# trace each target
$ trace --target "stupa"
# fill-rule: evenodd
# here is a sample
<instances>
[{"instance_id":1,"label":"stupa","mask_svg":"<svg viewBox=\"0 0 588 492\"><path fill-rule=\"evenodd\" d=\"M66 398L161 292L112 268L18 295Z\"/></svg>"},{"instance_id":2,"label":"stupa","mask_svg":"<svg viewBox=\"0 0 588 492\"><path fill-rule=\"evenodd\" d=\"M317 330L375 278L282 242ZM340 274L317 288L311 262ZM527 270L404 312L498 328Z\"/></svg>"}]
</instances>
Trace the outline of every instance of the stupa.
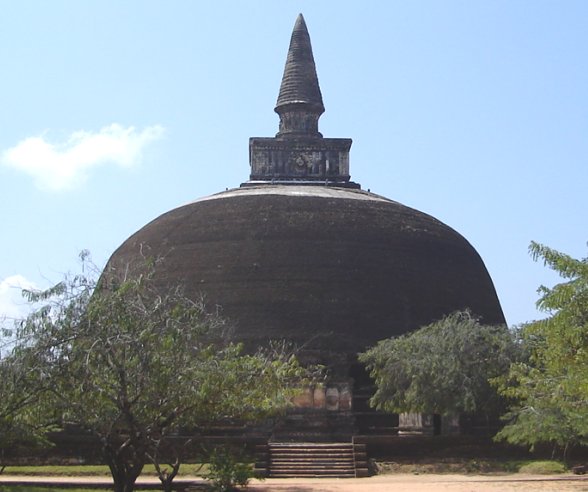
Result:
<instances>
[{"instance_id":1,"label":"stupa","mask_svg":"<svg viewBox=\"0 0 588 492\"><path fill-rule=\"evenodd\" d=\"M204 295L210 309L220 307L222 314L235 323L234 338L252 350L273 340L286 340L298 346L301 361L323 364L329 368L328 382L319 388L309 388L297 402L299 413L322 423L313 427L316 440L321 434L334 438L356 432L378 431L378 419L366 418L370 381L357 362L356 354L383 339L411 331L457 310L469 309L489 324L506 322L491 279L480 256L464 237L434 217L363 189L350 178L349 154L352 142L349 138L324 138L317 125L324 108L307 27L301 14L293 30L276 108L280 121L276 137L249 139L250 178L239 187L208 196L163 214L129 237L111 256L106 269L116 269L135 262L141 252L165 258L156 275L160 284L183 283L189 296ZM380 418L381 426L391 425Z\"/></svg>"}]
</instances>

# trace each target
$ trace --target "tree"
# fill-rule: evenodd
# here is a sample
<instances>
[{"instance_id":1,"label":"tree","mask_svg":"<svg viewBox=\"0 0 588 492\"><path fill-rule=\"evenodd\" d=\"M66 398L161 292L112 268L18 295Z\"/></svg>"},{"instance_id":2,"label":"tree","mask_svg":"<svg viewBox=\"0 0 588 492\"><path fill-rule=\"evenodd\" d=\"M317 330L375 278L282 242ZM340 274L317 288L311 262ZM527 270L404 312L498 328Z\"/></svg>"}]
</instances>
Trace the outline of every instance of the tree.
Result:
<instances>
[{"instance_id":1,"label":"tree","mask_svg":"<svg viewBox=\"0 0 588 492\"><path fill-rule=\"evenodd\" d=\"M588 444L588 258L579 260L533 241L529 249L534 260L542 260L544 264L559 274L565 281L550 288L541 285L538 290L540 296L536 306L550 315L545 319L526 324L522 330L523 341L530 354L528 361L511 365L508 375L495 381L500 392L514 401L505 418L506 424L496 437L517 444L529 445L532 449L537 443L549 443L562 448L566 459L571 447L578 444Z\"/></svg>"},{"instance_id":2,"label":"tree","mask_svg":"<svg viewBox=\"0 0 588 492\"><path fill-rule=\"evenodd\" d=\"M517 355L516 335L504 326L490 326L481 324L470 312L464 311L451 314L412 333L381 341L374 347L359 355L359 360L365 364L376 384L376 391L370 402L375 408L398 413L407 412L417 412L447 415L480 412L490 415L496 415L501 403L496 391L488 382L489 378L502 374L508 369L510 363Z\"/></svg>"},{"instance_id":3,"label":"tree","mask_svg":"<svg viewBox=\"0 0 588 492\"><path fill-rule=\"evenodd\" d=\"M43 363L52 382L51 395L53 404L61 413L64 422L81 426L99 439L117 491L131 491L147 459L155 461L164 489L169 490L180 465L180 454L171 459L171 472L160 466L161 452L171 433L180 426L192 427L222 418L241 416L249 418L277 410L286 406L292 394L293 383L305 375L294 357L265 352L244 356L240 346L227 342L228 323L217 315L207 313L201 300L187 299L180 287L170 287L163 292L155 287L153 280L155 262L148 267L141 266L142 273L125 273L124 277L104 276L97 285L90 276L83 274L70 278L44 293L29 293L30 300L45 301L44 307L29 317L22 327L20 335Z\"/></svg>"},{"instance_id":4,"label":"tree","mask_svg":"<svg viewBox=\"0 0 588 492\"><path fill-rule=\"evenodd\" d=\"M0 474L4 471L6 465L5 456L6 451L10 450L13 454L20 448L28 449L51 445L46 438L46 432L52 429L51 420L47 415L39 415L44 410L38 403L50 383L39 376L36 372L37 366L31 352L25 349L14 351L0 360Z\"/></svg>"}]
</instances>

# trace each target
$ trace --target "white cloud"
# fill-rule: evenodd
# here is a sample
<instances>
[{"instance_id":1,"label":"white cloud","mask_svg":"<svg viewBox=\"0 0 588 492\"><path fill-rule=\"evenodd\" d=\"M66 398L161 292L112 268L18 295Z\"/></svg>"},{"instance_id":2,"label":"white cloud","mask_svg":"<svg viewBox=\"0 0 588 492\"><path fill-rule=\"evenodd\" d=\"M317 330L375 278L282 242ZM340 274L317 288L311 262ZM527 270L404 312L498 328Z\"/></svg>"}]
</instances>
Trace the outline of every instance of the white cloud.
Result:
<instances>
[{"instance_id":1,"label":"white cloud","mask_svg":"<svg viewBox=\"0 0 588 492\"><path fill-rule=\"evenodd\" d=\"M86 179L89 169L105 164L110 163L129 168L139 162L144 148L147 144L162 137L165 129L158 125L148 127L139 133L133 126L125 128L117 124L112 124L101 129L97 132L79 131L74 132L61 143L48 142L45 135L27 138L11 148L4 151L1 157L2 164L26 173L32 177L39 188L46 190L57 191L74 188Z\"/></svg>"},{"instance_id":2,"label":"white cloud","mask_svg":"<svg viewBox=\"0 0 588 492\"><path fill-rule=\"evenodd\" d=\"M9 326L12 319L19 319L25 317L30 311L30 306L21 294L22 289L37 289L36 285L21 275L13 275L0 281L0 323L5 320Z\"/></svg>"}]
</instances>

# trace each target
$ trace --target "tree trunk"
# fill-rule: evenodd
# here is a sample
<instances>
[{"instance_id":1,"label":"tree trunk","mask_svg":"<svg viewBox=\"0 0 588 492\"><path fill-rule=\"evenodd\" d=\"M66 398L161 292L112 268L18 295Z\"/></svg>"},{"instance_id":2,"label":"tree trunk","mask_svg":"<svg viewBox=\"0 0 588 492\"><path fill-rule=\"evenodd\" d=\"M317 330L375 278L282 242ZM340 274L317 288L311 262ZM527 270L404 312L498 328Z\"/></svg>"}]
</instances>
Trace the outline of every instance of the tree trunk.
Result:
<instances>
[{"instance_id":1,"label":"tree trunk","mask_svg":"<svg viewBox=\"0 0 588 492\"><path fill-rule=\"evenodd\" d=\"M566 466L567 468L569 465L569 459L572 446L571 445L569 442L566 442L563 452L563 459L564 463Z\"/></svg>"},{"instance_id":2,"label":"tree trunk","mask_svg":"<svg viewBox=\"0 0 588 492\"><path fill-rule=\"evenodd\" d=\"M172 492L172 487L173 481L179 471L180 463L176 461L172 466L172 470L169 474L166 470L162 473L158 472L159 478L162 484L162 488L164 492Z\"/></svg>"},{"instance_id":3,"label":"tree trunk","mask_svg":"<svg viewBox=\"0 0 588 492\"><path fill-rule=\"evenodd\" d=\"M109 467L113 478L114 492L132 492L134 489L136 480L142 471L143 463L139 464L129 465L125 463L117 463L112 466L109 463Z\"/></svg>"},{"instance_id":4,"label":"tree trunk","mask_svg":"<svg viewBox=\"0 0 588 492\"><path fill-rule=\"evenodd\" d=\"M168 463L171 469L169 472L167 468L162 468L161 464L158 457L159 445L161 442L155 447L155 452L151 456L148 452L147 455L155 467L158 477L161 482L162 486L162 490L165 492L172 492L172 486L174 478L178 475L181 462L178 454L173 463Z\"/></svg>"},{"instance_id":5,"label":"tree trunk","mask_svg":"<svg viewBox=\"0 0 588 492\"><path fill-rule=\"evenodd\" d=\"M115 447L110 444L104 444L104 452L105 460L110 469L113 480L114 492L133 492L136 480L141 473L144 466L145 458L142 454L138 454L135 449L129 453L126 443L121 446Z\"/></svg>"}]
</instances>

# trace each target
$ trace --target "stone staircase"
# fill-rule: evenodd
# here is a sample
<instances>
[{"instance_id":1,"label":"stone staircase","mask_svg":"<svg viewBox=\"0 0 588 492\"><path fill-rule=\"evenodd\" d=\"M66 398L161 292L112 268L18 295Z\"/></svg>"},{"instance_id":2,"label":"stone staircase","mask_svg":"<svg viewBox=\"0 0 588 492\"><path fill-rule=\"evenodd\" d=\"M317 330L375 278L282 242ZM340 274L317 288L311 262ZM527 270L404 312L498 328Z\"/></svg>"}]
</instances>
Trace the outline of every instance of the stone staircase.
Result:
<instances>
[{"instance_id":1,"label":"stone staircase","mask_svg":"<svg viewBox=\"0 0 588 492\"><path fill-rule=\"evenodd\" d=\"M257 472L268 477L279 478L312 477L339 478L348 478L368 476L367 459L365 445L348 443L284 443L272 442L265 446L258 447L256 468Z\"/></svg>"}]
</instances>

